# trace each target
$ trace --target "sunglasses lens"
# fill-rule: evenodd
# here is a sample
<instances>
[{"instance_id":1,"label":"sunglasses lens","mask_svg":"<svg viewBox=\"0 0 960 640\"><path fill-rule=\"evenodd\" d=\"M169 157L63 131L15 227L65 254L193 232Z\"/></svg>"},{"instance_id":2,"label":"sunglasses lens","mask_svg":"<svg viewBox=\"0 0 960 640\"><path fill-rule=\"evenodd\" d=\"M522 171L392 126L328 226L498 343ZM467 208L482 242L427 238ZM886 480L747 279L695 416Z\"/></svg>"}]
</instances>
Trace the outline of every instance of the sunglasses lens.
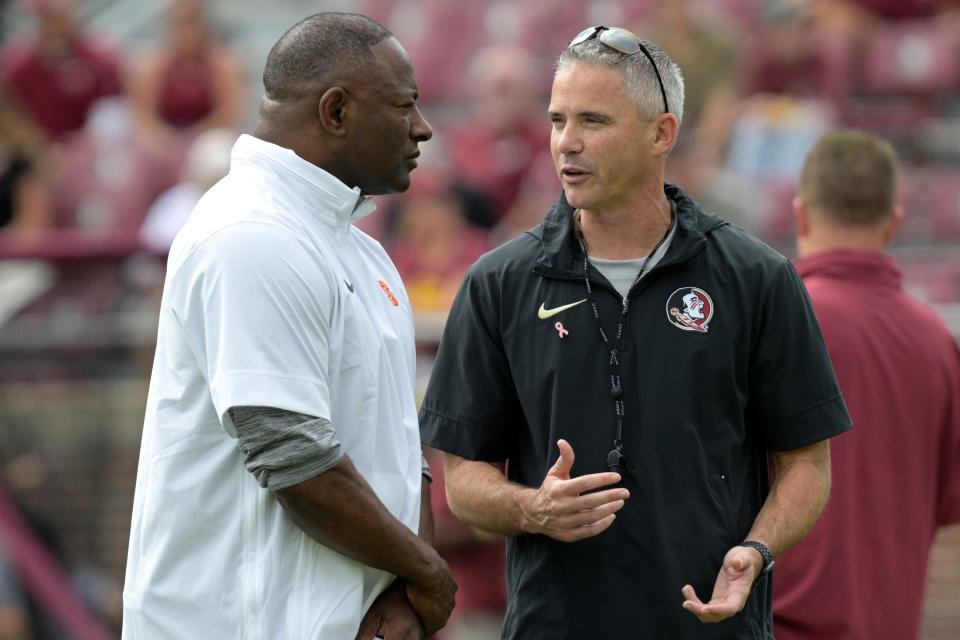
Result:
<instances>
[{"instance_id":1,"label":"sunglasses lens","mask_svg":"<svg viewBox=\"0 0 960 640\"><path fill-rule=\"evenodd\" d=\"M574 46L582 43L590 39L595 34L597 30L603 27L588 27L582 31L576 36L571 40L568 46Z\"/></svg>"},{"instance_id":2,"label":"sunglasses lens","mask_svg":"<svg viewBox=\"0 0 960 640\"><path fill-rule=\"evenodd\" d=\"M628 55L632 55L640 50L639 42L639 38L629 31L619 28L613 28L603 32L598 36L601 42L614 49Z\"/></svg>"},{"instance_id":3,"label":"sunglasses lens","mask_svg":"<svg viewBox=\"0 0 960 640\"><path fill-rule=\"evenodd\" d=\"M654 70L664 103L664 112L669 114L669 107L663 82L655 61L648 51L643 46L639 37L628 30L618 27L594 26L583 30L569 42L569 47L575 46L596 37L605 45L626 55L630 56L642 51L649 61Z\"/></svg>"}]
</instances>

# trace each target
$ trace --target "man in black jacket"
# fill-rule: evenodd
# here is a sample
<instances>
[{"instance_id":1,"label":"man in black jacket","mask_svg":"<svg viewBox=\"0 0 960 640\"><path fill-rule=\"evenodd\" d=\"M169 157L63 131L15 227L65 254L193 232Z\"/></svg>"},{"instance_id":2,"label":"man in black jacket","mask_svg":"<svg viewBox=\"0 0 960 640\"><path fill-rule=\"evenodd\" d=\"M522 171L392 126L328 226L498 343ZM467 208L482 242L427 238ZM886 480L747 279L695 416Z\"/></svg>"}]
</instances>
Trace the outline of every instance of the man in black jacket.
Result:
<instances>
[{"instance_id":1,"label":"man in black jacket","mask_svg":"<svg viewBox=\"0 0 960 640\"><path fill-rule=\"evenodd\" d=\"M564 193L539 226L481 258L469 272L454 303L421 412L423 442L444 451L448 498L455 514L480 528L510 536L508 558L509 599L504 638L569 638L772 638L769 573L774 557L796 543L813 524L828 498L830 479L828 439L851 426L806 293L790 262L758 240L700 209L681 189L663 182L665 161L678 136L684 91L679 69L659 48L620 28L593 27L576 36L560 58L551 96L552 151Z\"/></svg>"}]
</instances>

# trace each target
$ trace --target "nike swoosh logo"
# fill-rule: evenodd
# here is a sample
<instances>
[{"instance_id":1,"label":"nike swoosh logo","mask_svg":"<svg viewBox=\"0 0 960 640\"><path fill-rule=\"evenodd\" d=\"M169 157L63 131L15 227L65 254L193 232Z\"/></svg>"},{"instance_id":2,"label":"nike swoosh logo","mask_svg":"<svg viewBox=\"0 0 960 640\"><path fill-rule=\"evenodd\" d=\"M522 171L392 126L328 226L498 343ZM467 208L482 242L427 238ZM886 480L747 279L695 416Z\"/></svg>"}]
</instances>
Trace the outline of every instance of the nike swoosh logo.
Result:
<instances>
[{"instance_id":1,"label":"nike swoosh logo","mask_svg":"<svg viewBox=\"0 0 960 640\"><path fill-rule=\"evenodd\" d=\"M587 299L582 299L582 300L550 309L546 309L543 302L537 312L537 314L539 319L547 319L568 309L587 301Z\"/></svg>"},{"instance_id":2,"label":"nike swoosh logo","mask_svg":"<svg viewBox=\"0 0 960 640\"><path fill-rule=\"evenodd\" d=\"M344 282L351 293L355 292L354 291L354 288L352 284L346 280L344 280Z\"/></svg>"}]
</instances>

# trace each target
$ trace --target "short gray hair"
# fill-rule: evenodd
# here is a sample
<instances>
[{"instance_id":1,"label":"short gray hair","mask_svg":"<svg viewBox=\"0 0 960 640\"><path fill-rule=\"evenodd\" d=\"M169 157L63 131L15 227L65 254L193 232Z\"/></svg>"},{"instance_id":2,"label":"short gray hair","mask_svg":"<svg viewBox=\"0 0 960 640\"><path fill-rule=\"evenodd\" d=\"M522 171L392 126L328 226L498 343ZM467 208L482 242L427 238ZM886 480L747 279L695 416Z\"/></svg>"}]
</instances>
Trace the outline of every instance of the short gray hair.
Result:
<instances>
[{"instance_id":1,"label":"short gray hair","mask_svg":"<svg viewBox=\"0 0 960 640\"><path fill-rule=\"evenodd\" d=\"M584 42L566 48L558 59L556 71L557 73L570 64L579 61L601 64L620 70L624 74L628 90L634 97L643 115L652 119L663 113L663 100L654 70L641 50L629 56L604 44L596 37ZM660 47L641 38L641 42L655 62L664 86L670 113L674 114L678 121L682 122L684 102L684 80L680 69Z\"/></svg>"}]
</instances>

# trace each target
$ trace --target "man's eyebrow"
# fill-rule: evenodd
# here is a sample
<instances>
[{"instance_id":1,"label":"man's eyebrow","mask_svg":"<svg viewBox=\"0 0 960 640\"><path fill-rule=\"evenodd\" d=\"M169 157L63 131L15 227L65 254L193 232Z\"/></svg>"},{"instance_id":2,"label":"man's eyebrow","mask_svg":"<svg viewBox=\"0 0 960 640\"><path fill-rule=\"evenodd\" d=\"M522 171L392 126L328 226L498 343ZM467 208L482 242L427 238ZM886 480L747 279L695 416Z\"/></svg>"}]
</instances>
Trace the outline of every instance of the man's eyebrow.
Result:
<instances>
[{"instance_id":1,"label":"man's eyebrow","mask_svg":"<svg viewBox=\"0 0 960 640\"><path fill-rule=\"evenodd\" d=\"M600 112L592 111L582 111L576 113L576 116L580 118L589 118L607 122L613 119L608 115ZM551 118L559 118L564 116L561 112L552 110L548 110L547 115Z\"/></svg>"},{"instance_id":2,"label":"man's eyebrow","mask_svg":"<svg viewBox=\"0 0 960 640\"><path fill-rule=\"evenodd\" d=\"M604 121L608 121L612 119L606 114L600 112L592 111L584 111L577 114L580 118L590 118L599 120Z\"/></svg>"}]
</instances>

